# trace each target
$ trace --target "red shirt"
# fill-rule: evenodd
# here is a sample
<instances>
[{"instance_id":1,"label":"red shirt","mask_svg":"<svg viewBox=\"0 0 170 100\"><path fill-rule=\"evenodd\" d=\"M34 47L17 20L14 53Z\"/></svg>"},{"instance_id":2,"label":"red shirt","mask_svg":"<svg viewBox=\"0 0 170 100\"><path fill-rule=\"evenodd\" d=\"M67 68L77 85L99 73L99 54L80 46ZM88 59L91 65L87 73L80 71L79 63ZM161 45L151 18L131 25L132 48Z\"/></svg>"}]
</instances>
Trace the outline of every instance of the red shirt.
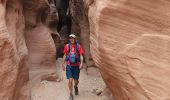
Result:
<instances>
[{"instance_id":1,"label":"red shirt","mask_svg":"<svg viewBox=\"0 0 170 100\"><path fill-rule=\"evenodd\" d=\"M69 48L68 44L66 44L64 49L63 53L67 55L68 53ZM75 52L76 47L75 43L73 46L71 43L70 48L70 52ZM80 44L78 46L78 50L81 56L82 55L83 55L84 52ZM79 63L74 63L76 64L71 64L71 66L79 66L81 64ZM70 63L71 62L67 61L67 65L70 65Z\"/></svg>"}]
</instances>

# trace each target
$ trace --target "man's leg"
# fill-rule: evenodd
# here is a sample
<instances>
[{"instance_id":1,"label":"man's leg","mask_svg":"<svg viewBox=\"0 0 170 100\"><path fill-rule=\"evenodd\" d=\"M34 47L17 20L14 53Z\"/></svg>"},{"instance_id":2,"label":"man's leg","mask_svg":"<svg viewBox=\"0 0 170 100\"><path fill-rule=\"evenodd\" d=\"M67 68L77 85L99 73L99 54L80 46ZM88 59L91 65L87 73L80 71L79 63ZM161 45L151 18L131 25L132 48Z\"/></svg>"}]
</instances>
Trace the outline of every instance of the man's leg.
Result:
<instances>
[{"instance_id":1,"label":"man's leg","mask_svg":"<svg viewBox=\"0 0 170 100\"><path fill-rule=\"evenodd\" d=\"M78 91L79 77L80 71L79 67L74 67L73 70L73 75L72 75L74 79L74 85L75 91L75 95L78 95Z\"/></svg>"},{"instance_id":2,"label":"man's leg","mask_svg":"<svg viewBox=\"0 0 170 100\"><path fill-rule=\"evenodd\" d=\"M74 79L74 86L78 86L79 82L79 80Z\"/></svg>"},{"instance_id":3,"label":"man's leg","mask_svg":"<svg viewBox=\"0 0 170 100\"><path fill-rule=\"evenodd\" d=\"M74 100L73 93L72 95L73 87L73 78L70 78L68 84L69 89L70 93L70 95L69 100Z\"/></svg>"},{"instance_id":4,"label":"man's leg","mask_svg":"<svg viewBox=\"0 0 170 100\"><path fill-rule=\"evenodd\" d=\"M68 84L69 89L70 93L71 94L72 94L73 88L73 78L70 78Z\"/></svg>"},{"instance_id":5,"label":"man's leg","mask_svg":"<svg viewBox=\"0 0 170 100\"><path fill-rule=\"evenodd\" d=\"M73 93L72 95L73 87L73 81L72 70L71 66L67 65L66 68L66 74L68 81L68 85L70 93L70 95L69 100L73 100Z\"/></svg>"},{"instance_id":6,"label":"man's leg","mask_svg":"<svg viewBox=\"0 0 170 100\"><path fill-rule=\"evenodd\" d=\"M78 85L79 81L75 79L74 82L75 95L78 95Z\"/></svg>"}]
</instances>

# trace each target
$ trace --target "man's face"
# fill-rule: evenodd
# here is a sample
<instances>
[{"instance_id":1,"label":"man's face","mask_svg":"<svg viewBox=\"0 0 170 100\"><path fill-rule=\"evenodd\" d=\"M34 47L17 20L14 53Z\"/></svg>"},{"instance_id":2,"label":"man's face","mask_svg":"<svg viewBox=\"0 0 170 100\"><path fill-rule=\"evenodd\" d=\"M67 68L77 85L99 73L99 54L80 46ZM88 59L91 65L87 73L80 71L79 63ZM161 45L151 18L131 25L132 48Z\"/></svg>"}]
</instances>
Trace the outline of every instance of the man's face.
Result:
<instances>
[{"instance_id":1,"label":"man's face","mask_svg":"<svg viewBox=\"0 0 170 100\"><path fill-rule=\"evenodd\" d=\"M75 39L71 37L70 38L70 43L73 44L75 43Z\"/></svg>"}]
</instances>

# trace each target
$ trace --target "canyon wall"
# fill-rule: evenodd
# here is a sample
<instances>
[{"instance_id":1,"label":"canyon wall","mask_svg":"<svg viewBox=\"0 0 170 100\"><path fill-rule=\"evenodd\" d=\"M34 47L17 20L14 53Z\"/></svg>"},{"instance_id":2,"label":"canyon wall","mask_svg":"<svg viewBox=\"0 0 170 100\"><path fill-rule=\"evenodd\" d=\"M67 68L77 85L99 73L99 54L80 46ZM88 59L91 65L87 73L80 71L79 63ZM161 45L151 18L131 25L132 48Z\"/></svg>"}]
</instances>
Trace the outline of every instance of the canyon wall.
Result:
<instances>
[{"instance_id":1,"label":"canyon wall","mask_svg":"<svg viewBox=\"0 0 170 100\"><path fill-rule=\"evenodd\" d=\"M34 80L31 78L35 78L36 82L40 82L43 75L44 74L48 74L56 71L55 64L55 56L56 54L54 42L51 36L50 30L45 26L48 26L48 21L42 22L43 20L45 11L48 12L50 11L50 7L47 1L45 0L31 0L27 1L23 0L0 0L0 57L1 61L0 66L0 100L31 100L30 95L30 86L29 79ZM34 68L38 74L37 75L33 74L30 79L29 73L32 73L28 70L34 70L35 72ZM43 74L40 74L43 68L46 69L51 69L51 71L47 73L43 71ZM45 14L45 18L49 18L47 14Z\"/></svg>"},{"instance_id":2,"label":"canyon wall","mask_svg":"<svg viewBox=\"0 0 170 100\"><path fill-rule=\"evenodd\" d=\"M23 1L24 8L24 12L26 28L25 37L26 35L26 42L28 49L29 57L28 61L30 73L30 78L31 86L41 81L41 77L44 75L49 74L56 71L56 66L55 59L56 51L53 39L52 38L50 29L47 27L48 23L46 20L47 17L48 19L48 12L50 12L48 2L45 0L32 0L28 1ZM52 71L49 71L50 70Z\"/></svg>"},{"instance_id":3,"label":"canyon wall","mask_svg":"<svg viewBox=\"0 0 170 100\"><path fill-rule=\"evenodd\" d=\"M28 69L27 63L28 59L28 51L26 46L24 34L25 30L25 23L22 11L23 11L23 8L21 2L18 0L10 0L8 1L4 0L0 0L0 48L0 57L1 61L0 66L1 71L0 72L0 85L1 83L0 90L0 100L30 100L29 91L29 87L28 80L29 82Z\"/></svg>"},{"instance_id":4,"label":"canyon wall","mask_svg":"<svg viewBox=\"0 0 170 100\"><path fill-rule=\"evenodd\" d=\"M170 87L169 74L170 76L170 29L169 31L170 23L170 1L164 0L83 0L86 11L85 11L88 16L90 24L90 47L92 56L101 73L104 80L107 85L110 89L113 95L114 100L170 100L170 91L168 87Z\"/></svg>"},{"instance_id":5,"label":"canyon wall","mask_svg":"<svg viewBox=\"0 0 170 100\"><path fill-rule=\"evenodd\" d=\"M86 62L88 63L89 57L89 49L93 58L100 71L105 82L112 93L114 100L170 100L170 91L168 88L170 85L169 77L170 69L170 28L170 1L166 0L72 0L70 6L72 18L72 32L78 32L81 38L85 51ZM50 8L48 2L45 0L0 0L0 68L0 100L30 100L30 89L29 78L34 84L41 81L41 76L52 73L56 71L55 62L56 49L52 38L50 29L45 26L50 25L46 19Z\"/></svg>"}]
</instances>

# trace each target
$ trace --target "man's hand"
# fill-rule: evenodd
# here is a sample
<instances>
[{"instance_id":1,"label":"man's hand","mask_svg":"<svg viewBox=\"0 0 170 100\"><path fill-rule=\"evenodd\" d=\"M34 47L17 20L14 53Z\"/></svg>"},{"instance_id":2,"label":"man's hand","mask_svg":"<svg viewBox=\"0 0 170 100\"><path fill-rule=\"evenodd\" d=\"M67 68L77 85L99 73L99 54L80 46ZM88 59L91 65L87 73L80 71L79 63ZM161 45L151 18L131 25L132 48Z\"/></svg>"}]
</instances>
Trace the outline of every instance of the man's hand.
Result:
<instances>
[{"instance_id":1,"label":"man's hand","mask_svg":"<svg viewBox=\"0 0 170 100\"><path fill-rule=\"evenodd\" d=\"M83 69L83 63L81 63L79 67L80 70Z\"/></svg>"},{"instance_id":2,"label":"man's hand","mask_svg":"<svg viewBox=\"0 0 170 100\"><path fill-rule=\"evenodd\" d=\"M83 67L83 57L84 56L80 55L80 61L81 59L79 69L81 70Z\"/></svg>"}]
</instances>

